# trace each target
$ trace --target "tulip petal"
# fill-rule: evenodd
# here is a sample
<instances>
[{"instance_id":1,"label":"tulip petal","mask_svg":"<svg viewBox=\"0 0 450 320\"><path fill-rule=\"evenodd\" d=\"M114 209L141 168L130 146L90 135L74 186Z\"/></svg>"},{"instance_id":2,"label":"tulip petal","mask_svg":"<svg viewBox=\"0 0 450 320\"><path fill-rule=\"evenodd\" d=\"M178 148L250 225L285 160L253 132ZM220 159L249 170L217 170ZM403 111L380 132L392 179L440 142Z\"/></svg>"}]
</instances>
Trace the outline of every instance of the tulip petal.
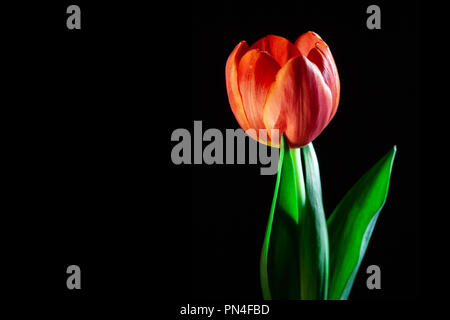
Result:
<instances>
[{"instance_id":1,"label":"tulip petal","mask_svg":"<svg viewBox=\"0 0 450 320\"><path fill-rule=\"evenodd\" d=\"M301 55L296 46L294 45L288 40L282 37L273 35L269 35L259 40L251 46L249 50L256 49L269 53L278 63L281 67L285 65L290 58Z\"/></svg>"},{"instance_id":2,"label":"tulip petal","mask_svg":"<svg viewBox=\"0 0 450 320\"><path fill-rule=\"evenodd\" d=\"M281 68L276 77L276 80L271 87L267 97L264 109L264 122L268 130L278 123L285 122L285 134L291 148L301 147L306 145L318 136L328 123L332 109L332 99L331 92L317 66L311 62L304 56L300 56L290 59L287 64Z\"/></svg>"},{"instance_id":3,"label":"tulip petal","mask_svg":"<svg viewBox=\"0 0 450 320\"><path fill-rule=\"evenodd\" d=\"M247 120L243 106L242 99L241 95L239 91L238 78L238 70L239 62L242 57L248 49L248 45L245 41L241 41L234 49L230 55L227 61L226 66L226 86L230 105L233 113L239 124L244 131L250 127Z\"/></svg>"},{"instance_id":4,"label":"tulip petal","mask_svg":"<svg viewBox=\"0 0 450 320\"><path fill-rule=\"evenodd\" d=\"M329 121L331 120L337 111L340 95L340 81L336 65L334 59L328 46L321 38L320 36L313 32L307 32L299 37L295 43L296 47L298 48L302 55L306 57L318 67L331 91L333 99L333 106Z\"/></svg>"},{"instance_id":5,"label":"tulip petal","mask_svg":"<svg viewBox=\"0 0 450 320\"><path fill-rule=\"evenodd\" d=\"M337 69L334 63L334 59L332 62L329 58L328 59L322 50L318 48L313 48L308 55L308 59L312 62L318 67L331 91L333 101L332 105L333 105L332 111L330 115L330 121L336 113L339 101L340 93L340 84L339 77L337 73Z\"/></svg>"},{"instance_id":6,"label":"tulip petal","mask_svg":"<svg viewBox=\"0 0 450 320\"><path fill-rule=\"evenodd\" d=\"M250 127L257 130L260 129L265 129L263 118L263 109L267 94L268 91L271 85L275 80L276 75L280 68L277 62L268 54L257 49L250 50L241 58L238 69L238 78L239 88L242 98L245 113Z\"/></svg>"},{"instance_id":7,"label":"tulip petal","mask_svg":"<svg viewBox=\"0 0 450 320\"><path fill-rule=\"evenodd\" d=\"M302 55L307 57L311 49L315 48L317 42L323 42L322 38L316 33L311 31L310 31L303 34L296 40L295 45L298 49Z\"/></svg>"}]
</instances>

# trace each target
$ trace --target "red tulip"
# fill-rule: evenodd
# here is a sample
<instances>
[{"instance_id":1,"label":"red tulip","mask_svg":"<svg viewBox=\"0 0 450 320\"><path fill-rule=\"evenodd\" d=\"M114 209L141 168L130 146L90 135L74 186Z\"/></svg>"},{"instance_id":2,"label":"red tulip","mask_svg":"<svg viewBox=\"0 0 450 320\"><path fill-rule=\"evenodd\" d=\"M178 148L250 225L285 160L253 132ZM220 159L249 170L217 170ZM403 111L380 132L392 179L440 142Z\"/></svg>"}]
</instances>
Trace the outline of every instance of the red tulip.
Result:
<instances>
[{"instance_id":1,"label":"red tulip","mask_svg":"<svg viewBox=\"0 0 450 320\"><path fill-rule=\"evenodd\" d=\"M254 129L257 133L261 129L266 129L268 136L267 140L262 136L249 134L260 142L275 146L279 146L279 139L270 140L270 129L279 129L279 136L284 133L291 148L303 147L316 138L328 124L335 114L338 106L340 91L340 83L336 65L327 44L315 32L307 32L300 36L294 44L282 37L269 35L261 39L250 47L243 41L238 44L228 58L226 66L226 81L228 96L232 111L243 130Z\"/></svg>"}]
</instances>

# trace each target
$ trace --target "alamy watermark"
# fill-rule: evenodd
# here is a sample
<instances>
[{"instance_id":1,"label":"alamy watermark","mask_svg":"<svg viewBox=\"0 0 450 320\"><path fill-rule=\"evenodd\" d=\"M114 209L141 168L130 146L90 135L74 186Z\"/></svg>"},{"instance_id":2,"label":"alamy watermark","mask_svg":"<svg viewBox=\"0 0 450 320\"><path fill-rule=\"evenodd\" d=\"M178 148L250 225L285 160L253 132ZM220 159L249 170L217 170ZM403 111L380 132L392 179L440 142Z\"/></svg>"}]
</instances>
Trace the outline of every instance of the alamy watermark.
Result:
<instances>
[{"instance_id":1,"label":"alamy watermark","mask_svg":"<svg viewBox=\"0 0 450 320\"><path fill-rule=\"evenodd\" d=\"M81 10L79 6L77 5L71 5L67 7L66 13L71 15L67 16L66 25L69 30L80 30L81 28Z\"/></svg>"},{"instance_id":2,"label":"alamy watermark","mask_svg":"<svg viewBox=\"0 0 450 320\"><path fill-rule=\"evenodd\" d=\"M71 265L67 267L66 273L69 274L69 275L66 281L66 285L69 290L77 289L81 289L81 270L79 266L77 265Z\"/></svg>"},{"instance_id":3,"label":"alamy watermark","mask_svg":"<svg viewBox=\"0 0 450 320\"><path fill-rule=\"evenodd\" d=\"M241 129L226 129L224 134L219 129L211 128L203 131L202 121L194 121L194 132L192 136L190 131L184 128L179 128L173 131L171 137L171 141L178 143L172 147L171 155L171 159L173 163L177 165L186 164L204 164L211 165L216 164L220 165L227 164L258 164L258 160L263 167L260 168L261 175L273 175L277 173L278 168L279 148L266 146L268 145L254 141L250 136L256 137L257 134L261 141L267 141L268 135L272 141L279 141L279 132L277 129L269 130L261 129L257 131L253 129L249 129L245 131Z\"/></svg>"},{"instance_id":4,"label":"alamy watermark","mask_svg":"<svg viewBox=\"0 0 450 320\"><path fill-rule=\"evenodd\" d=\"M381 29L381 10L379 6L377 5L371 5L367 7L366 13L371 15L367 18L366 23L366 25L369 30L380 29Z\"/></svg>"}]
</instances>

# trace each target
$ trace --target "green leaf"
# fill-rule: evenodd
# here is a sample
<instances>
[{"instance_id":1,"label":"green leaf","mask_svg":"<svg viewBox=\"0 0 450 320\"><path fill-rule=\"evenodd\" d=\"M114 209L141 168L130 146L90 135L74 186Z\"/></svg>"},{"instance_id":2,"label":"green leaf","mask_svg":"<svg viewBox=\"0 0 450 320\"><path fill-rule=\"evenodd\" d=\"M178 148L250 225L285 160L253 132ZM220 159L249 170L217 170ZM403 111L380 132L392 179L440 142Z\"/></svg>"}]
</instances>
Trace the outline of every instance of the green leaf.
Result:
<instances>
[{"instance_id":1,"label":"green leaf","mask_svg":"<svg viewBox=\"0 0 450 320\"><path fill-rule=\"evenodd\" d=\"M296 193L296 186L294 164L291 154L287 145L283 138L280 145L280 154L276 184L263 247L262 250L260 268L261 278L261 283L264 299L300 299L300 288L298 258L299 253L298 244L298 205Z\"/></svg>"},{"instance_id":2,"label":"green leaf","mask_svg":"<svg viewBox=\"0 0 450 320\"><path fill-rule=\"evenodd\" d=\"M328 281L328 265L329 259L328 236L327 228L322 199L322 194L319 167L318 161L312 143L311 143L301 149L295 149L298 153L302 152L303 156L305 183L305 201L303 206L300 210L299 222L300 234L300 268L301 300L312 300L327 299Z\"/></svg>"},{"instance_id":3,"label":"green leaf","mask_svg":"<svg viewBox=\"0 0 450 320\"><path fill-rule=\"evenodd\" d=\"M379 214L386 200L391 172L394 159L396 152L396 145L368 171L350 190L344 197L335 209L327 221L329 238L330 252L330 266L329 299L336 300L346 300L349 295L358 270L365 253Z\"/></svg>"},{"instance_id":4,"label":"green leaf","mask_svg":"<svg viewBox=\"0 0 450 320\"><path fill-rule=\"evenodd\" d=\"M289 149L284 137L280 146L280 157L276 185L261 257L261 282L264 299L326 299L328 275L328 241L325 216L323 209L319 170L316 156L312 144L300 149ZM303 176L302 160L302 151L305 165L305 180Z\"/></svg>"}]
</instances>

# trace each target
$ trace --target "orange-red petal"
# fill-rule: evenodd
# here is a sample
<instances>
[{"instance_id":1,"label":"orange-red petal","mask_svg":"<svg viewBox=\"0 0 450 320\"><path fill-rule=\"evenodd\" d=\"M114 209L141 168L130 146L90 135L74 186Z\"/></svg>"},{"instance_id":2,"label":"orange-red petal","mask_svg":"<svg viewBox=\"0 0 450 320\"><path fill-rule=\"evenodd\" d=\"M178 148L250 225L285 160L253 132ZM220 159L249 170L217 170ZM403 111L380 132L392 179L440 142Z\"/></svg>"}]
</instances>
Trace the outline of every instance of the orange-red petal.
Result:
<instances>
[{"instance_id":1,"label":"orange-red petal","mask_svg":"<svg viewBox=\"0 0 450 320\"><path fill-rule=\"evenodd\" d=\"M331 91L333 99L333 107L330 116L330 120L336 114L340 96L340 81L336 65L334 59L328 46L321 38L320 36L313 32L307 32L300 36L295 43L296 47L298 48L302 55L306 57L318 67Z\"/></svg>"},{"instance_id":2,"label":"orange-red petal","mask_svg":"<svg viewBox=\"0 0 450 320\"><path fill-rule=\"evenodd\" d=\"M317 66L311 62L304 56L298 56L288 61L288 63L280 69L272 86L267 97L264 112L264 121L268 129L284 123L285 128L284 132L291 148L301 147L306 145L317 137L329 122L330 115L332 108L332 99L331 92Z\"/></svg>"},{"instance_id":3,"label":"orange-red petal","mask_svg":"<svg viewBox=\"0 0 450 320\"><path fill-rule=\"evenodd\" d=\"M246 117L251 128L256 129L265 129L263 118L263 111L264 105L268 91L271 85L275 80L276 75L280 67L276 61L268 54L257 49L247 51L240 61L238 69L238 77L239 89L241 94Z\"/></svg>"},{"instance_id":4,"label":"orange-red petal","mask_svg":"<svg viewBox=\"0 0 450 320\"><path fill-rule=\"evenodd\" d=\"M295 45L303 56L307 57L310 51L310 50L314 48L319 41L323 42L322 38L317 34L314 32L309 31L303 34L295 41Z\"/></svg>"},{"instance_id":5,"label":"orange-red petal","mask_svg":"<svg viewBox=\"0 0 450 320\"><path fill-rule=\"evenodd\" d=\"M273 35L269 35L259 40L251 46L249 50L254 49L258 49L262 51L265 51L271 55L278 63L281 67L285 65L290 58L300 55L300 53L296 46L286 39L282 37Z\"/></svg>"},{"instance_id":6,"label":"orange-red petal","mask_svg":"<svg viewBox=\"0 0 450 320\"><path fill-rule=\"evenodd\" d=\"M233 113L236 119L243 130L247 130L249 126L245 113L240 92L239 93L238 74L238 68L239 62L242 57L248 50L248 46L245 41L241 41L234 49L228 58L226 65L226 86L230 105Z\"/></svg>"}]
</instances>

